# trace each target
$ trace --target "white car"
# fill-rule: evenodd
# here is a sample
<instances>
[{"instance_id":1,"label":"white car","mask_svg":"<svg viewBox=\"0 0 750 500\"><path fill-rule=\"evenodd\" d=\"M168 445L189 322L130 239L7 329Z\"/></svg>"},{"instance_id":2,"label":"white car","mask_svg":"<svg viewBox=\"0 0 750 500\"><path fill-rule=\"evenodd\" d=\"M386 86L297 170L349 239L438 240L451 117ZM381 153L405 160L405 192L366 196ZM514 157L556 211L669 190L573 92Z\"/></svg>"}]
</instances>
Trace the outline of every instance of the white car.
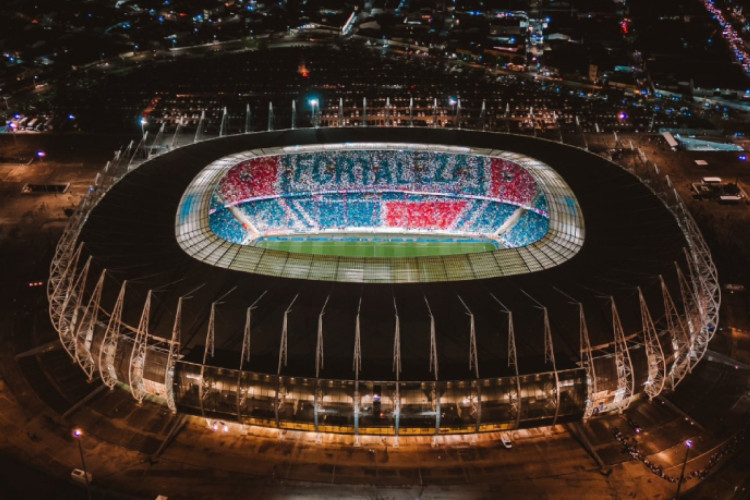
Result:
<instances>
[{"instance_id":1,"label":"white car","mask_svg":"<svg viewBox=\"0 0 750 500\"><path fill-rule=\"evenodd\" d=\"M512 442L510 438L507 434L503 433L502 433L500 437L501 441L503 445L506 449L511 449L512 447Z\"/></svg>"}]
</instances>

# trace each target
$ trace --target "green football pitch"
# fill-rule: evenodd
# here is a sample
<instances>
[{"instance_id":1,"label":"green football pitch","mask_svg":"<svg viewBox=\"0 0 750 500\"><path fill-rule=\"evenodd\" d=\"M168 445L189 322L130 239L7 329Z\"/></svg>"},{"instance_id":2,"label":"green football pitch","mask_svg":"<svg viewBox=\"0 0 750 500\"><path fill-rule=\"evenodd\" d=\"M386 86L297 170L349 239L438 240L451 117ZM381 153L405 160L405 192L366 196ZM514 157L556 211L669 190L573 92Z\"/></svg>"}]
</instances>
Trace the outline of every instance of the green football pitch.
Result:
<instances>
[{"instance_id":1,"label":"green football pitch","mask_svg":"<svg viewBox=\"0 0 750 500\"><path fill-rule=\"evenodd\" d=\"M349 257L400 258L453 255L492 251L496 249L495 245L489 241L460 239L440 238L429 235L429 241L419 241L415 238L406 238L402 235L390 237L378 235L375 239L370 235L348 235L344 237L333 237L327 238L316 236L263 239L254 244L259 247L293 253Z\"/></svg>"}]
</instances>

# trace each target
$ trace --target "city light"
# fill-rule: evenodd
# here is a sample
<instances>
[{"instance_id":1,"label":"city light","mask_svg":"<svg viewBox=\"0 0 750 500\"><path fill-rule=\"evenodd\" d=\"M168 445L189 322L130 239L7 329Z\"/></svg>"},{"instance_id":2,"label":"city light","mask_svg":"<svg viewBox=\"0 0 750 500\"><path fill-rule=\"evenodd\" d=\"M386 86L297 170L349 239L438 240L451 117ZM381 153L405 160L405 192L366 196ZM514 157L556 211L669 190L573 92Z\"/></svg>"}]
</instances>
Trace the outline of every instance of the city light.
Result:
<instances>
[{"instance_id":1,"label":"city light","mask_svg":"<svg viewBox=\"0 0 750 500\"><path fill-rule=\"evenodd\" d=\"M742 67L745 72L750 72L750 56L745 49L745 43L740 35L734 28L730 22L725 18L721 8L716 5L714 0L703 0L704 7L710 13L712 18L718 22L722 29L722 35L732 51L736 60Z\"/></svg>"},{"instance_id":2,"label":"city light","mask_svg":"<svg viewBox=\"0 0 750 500\"><path fill-rule=\"evenodd\" d=\"M685 473L689 456L690 450L693 445L693 441L689 439L684 442L686 448L683 462L680 475L678 480L678 484L675 496L675 498L679 498L682 485L685 479Z\"/></svg>"},{"instance_id":3,"label":"city light","mask_svg":"<svg viewBox=\"0 0 750 500\"><path fill-rule=\"evenodd\" d=\"M12 428L21 456L70 478L77 497L139 494L185 496L247 490L244 473L264 472L269 497L292 482L316 481L341 495L367 487L420 485L460 489L467 478L484 490L511 477L520 497L541 482L558 496L551 478L566 476L583 497L587 485L607 482L606 494L677 498L718 470L699 490L733 479L749 435L740 423L743 408L723 393L741 394L746 375L740 355L718 359L708 344L714 334L723 342L742 333L728 313L719 327L720 298L732 286L719 281L711 253L739 255L718 263L732 271L750 253L732 216L747 203L746 154L750 76L750 13L734 2L702 0L689 11L670 5L629 11L621 0L603 9L544 8L549 2L355 2L303 8L286 1L69 0L19 12L3 36L8 73L0 83L6 118L4 164L19 211L2 215L20 227L8 259L9 310L44 312L45 335L6 335L16 358L8 373L36 390L13 392ZM132 396L136 402L121 406L147 424L123 436L111 431L125 415L99 411ZM732 375L707 386L692 368L704 357ZM684 379L698 391L673 402L663 396ZM35 422L33 412L59 409L66 413L53 422ZM216 474L189 474L168 464L176 456L193 470L216 469ZM47 410L35 400L57 376ZM51 40L43 31L86 35ZM68 494L56 479L49 498ZM159 291L158 314L152 314L151 291ZM702 240L704 226L721 237ZM565 423L571 432L547 432Z\"/></svg>"},{"instance_id":4,"label":"city light","mask_svg":"<svg viewBox=\"0 0 750 500\"><path fill-rule=\"evenodd\" d=\"M84 432L81 428L75 428L72 432L72 436L76 439L78 446L81 463L82 470L87 492L87 496L89 500L92 498L89 482L90 482L89 474L86 466L82 444L81 443Z\"/></svg>"},{"instance_id":5,"label":"city light","mask_svg":"<svg viewBox=\"0 0 750 500\"><path fill-rule=\"evenodd\" d=\"M216 432L220 430L224 433L228 433L229 431L229 425L222 421L214 421L210 423L210 427L212 431Z\"/></svg>"},{"instance_id":6,"label":"city light","mask_svg":"<svg viewBox=\"0 0 750 500\"><path fill-rule=\"evenodd\" d=\"M312 115L312 124L314 128L317 128L319 124L319 117L320 113L319 100L316 98L310 98L309 103L311 107Z\"/></svg>"}]
</instances>

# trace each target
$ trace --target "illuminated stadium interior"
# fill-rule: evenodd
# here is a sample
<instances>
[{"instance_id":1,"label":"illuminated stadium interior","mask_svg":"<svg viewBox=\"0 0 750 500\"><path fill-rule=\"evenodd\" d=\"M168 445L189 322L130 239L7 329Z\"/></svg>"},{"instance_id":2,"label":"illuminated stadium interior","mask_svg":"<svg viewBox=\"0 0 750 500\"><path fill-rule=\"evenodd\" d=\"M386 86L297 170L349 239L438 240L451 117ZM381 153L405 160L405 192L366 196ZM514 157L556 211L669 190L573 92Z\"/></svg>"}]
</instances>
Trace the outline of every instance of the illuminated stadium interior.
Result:
<instances>
[{"instance_id":1,"label":"illuminated stadium interior","mask_svg":"<svg viewBox=\"0 0 750 500\"><path fill-rule=\"evenodd\" d=\"M479 271L463 279L517 274L555 266L575 255L583 241L583 220L573 192L552 168L529 157L513 153L462 147L389 143L352 143L321 146L299 146L249 151L213 162L191 183L179 207L177 238L189 253L196 236L230 245L243 259L235 259L224 267L258 273L258 260L284 255L286 259L301 259L296 271L317 269L324 279L339 281L447 281L448 271L416 276L408 268L418 264L407 259L419 258L431 265L458 266L471 254L470 267ZM536 266L519 265L517 248L540 249L549 244L558 248L557 260L538 260ZM346 259L353 272L345 276L324 276L331 257ZM195 222L203 229L195 235ZM394 274L394 266L407 271Z\"/></svg>"}]
</instances>

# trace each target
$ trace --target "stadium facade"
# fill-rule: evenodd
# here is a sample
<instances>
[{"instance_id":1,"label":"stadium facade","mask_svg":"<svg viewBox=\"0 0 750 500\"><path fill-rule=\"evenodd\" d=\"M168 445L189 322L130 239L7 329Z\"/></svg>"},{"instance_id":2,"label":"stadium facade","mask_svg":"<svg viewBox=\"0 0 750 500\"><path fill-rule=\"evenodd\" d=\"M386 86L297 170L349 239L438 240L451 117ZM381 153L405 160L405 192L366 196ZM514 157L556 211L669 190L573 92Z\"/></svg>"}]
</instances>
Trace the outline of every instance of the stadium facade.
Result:
<instances>
[{"instance_id":1,"label":"stadium facade","mask_svg":"<svg viewBox=\"0 0 750 500\"><path fill-rule=\"evenodd\" d=\"M66 349L90 378L130 391L135 399L156 398L174 411L247 424L309 431L403 436L478 432L548 425L624 409L637 397L654 397L675 387L702 358L718 321L719 290L715 266L692 218L673 191L659 192L613 163L577 148L524 136L449 130L341 128L269 132L226 137L180 148L131 168L127 150L106 167L74 215L56 248L48 284L50 317ZM356 230L393 232L401 224L423 236L443 232L446 236L491 235L495 250L439 256L373 258L287 252L257 246L259 237L347 231L323 216L334 212L357 221ZM296 191L283 175L304 177L299 156L325 153L340 157L396 152L410 158L463 157L479 167L445 188L438 188L422 166L404 172L401 193L385 173L342 175L337 162ZM273 161L277 170L253 180L253 166L242 175L257 186L231 200L223 190L237 166ZM543 229L528 240L509 237L525 216ZM532 195L514 199L503 186L529 175ZM237 226L234 236L221 233L215 214L231 208L234 218L220 219ZM492 164L503 161L521 168L512 176L492 177ZM412 217L415 205L437 210L440 216ZM326 174L352 185L325 185ZM483 212L501 214L480 222Z\"/></svg>"}]
</instances>

